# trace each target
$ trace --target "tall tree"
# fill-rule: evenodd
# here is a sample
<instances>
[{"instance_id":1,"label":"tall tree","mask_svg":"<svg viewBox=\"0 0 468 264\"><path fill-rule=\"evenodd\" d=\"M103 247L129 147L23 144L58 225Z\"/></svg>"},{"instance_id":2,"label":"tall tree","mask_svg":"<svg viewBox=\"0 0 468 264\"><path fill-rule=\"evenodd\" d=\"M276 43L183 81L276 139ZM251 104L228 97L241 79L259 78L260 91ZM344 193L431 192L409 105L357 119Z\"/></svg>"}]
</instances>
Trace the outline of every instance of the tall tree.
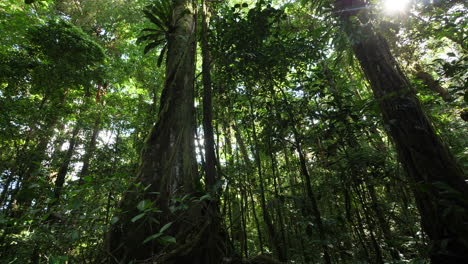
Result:
<instances>
[{"instance_id":1,"label":"tall tree","mask_svg":"<svg viewBox=\"0 0 468 264\"><path fill-rule=\"evenodd\" d=\"M212 84L211 71L211 58L209 42L210 30L209 31L210 17L210 3L206 0L202 0L202 12L201 21L202 25L201 38L202 60L203 104L203 119L204 141L205 167L205 179L206 191L211 194L212 198L207 207L207 212L211 219L209 229L210 236L206 242L208 248L212 249L206 259L206 263L218 263L222 260L219 258L225 254L226 249L223 244L225 240L221 235L221 225L222 221L219 210L219 191L216 183L219 181L219 174L216 169L217 165L217 161L215 153L215 144L213 128Z\"/></svg>"},{"instance_id":2,"label":"tall tree","mask_svg":"<svg viewBox=\"0 0 468 264\"><path fill-rule=\"evenodd\" d=\"M379 103L385 125L396 147L399 157L412 184L413 190L421 217L423 229L431 240L431 260L432 264L441 263L460 263L468 259L468 186L463 172L445 144L437 134L431 122L425 113L407 78L392 55L386 40L377 32L373 29L368 16L364 13L356 13L356 8L363 7L363 2L356 0L358 6L353 5L353 1L337 0L336 4L345 32L352 41L352 48L372 88L375 98ZM359 19L349 19L355 15L359 15Z\"/></svg>"},{"instance_id":3,"label":"tall tree","mask_svg":"<svg viewBox=\"0 0 468 264\"><path fill-rule=\"evenodd\" d=\"M79 184L83 184L85 178L88 174L91 160L96 148L97 141L98 135L100 131L101 121L101 112L102 108L101 108L97 114L97 117L95 117L92 133L89 141L86 147L85 151L86 151L83 157L83 165L79 174ZM96 101L97 105L104 108L105 102L102 97L106 96L107 87L108 89L108 85L106 82L103 86L100 82L97 86Z\"/></svg>"},{"instance_id":4,"label":"tall tree","mask_svg":"<svg viewBox=\"0 0 468 264\"><path fill-rule=\"evenodd\" d=\"M124 195L118 208L118 221L111 226L107 243L110 262L125 263L136 260L154 259L163 263L212 263L205 260L212 249L203 247L204 240L208 235L207 228L210 223L210 215L204 216L202 210L203 202L192 199L200 189L194 152L194 131L195 127L194 104L194 89L196 13L195 4L193 0L176 0L172 2L173 13L167 40L166 79L161 98L157 125L152 128L141 155L141 164L135 180L135 185ZM166 247L162 244L175 242L172 246ZM169 236L158 237L164 232ZM173 199L179 198L178 202Z\"/></svg>"}]
</instances>

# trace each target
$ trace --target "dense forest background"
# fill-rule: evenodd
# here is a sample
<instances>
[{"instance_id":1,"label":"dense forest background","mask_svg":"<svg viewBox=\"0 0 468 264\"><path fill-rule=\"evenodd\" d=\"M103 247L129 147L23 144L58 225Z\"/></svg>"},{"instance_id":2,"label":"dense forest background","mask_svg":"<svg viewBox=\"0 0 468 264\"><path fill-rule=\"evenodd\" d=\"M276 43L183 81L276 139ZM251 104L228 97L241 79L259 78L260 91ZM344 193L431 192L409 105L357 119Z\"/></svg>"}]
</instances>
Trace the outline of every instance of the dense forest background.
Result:
<instances>
[{"instance_id":1,"label":"dense forest background","mask_svg":"<svg viewBox=\"0 0 468 264\"><path fill-rule=\"evenodd\" d=\"M467 107L468 68L467 39L467 1L411 0L387 1L311 0L1 0L0 7L0 263L167 263L175 264L266 263L382 264L387 263L468 264Z\"/></svg>"}]
</instances>

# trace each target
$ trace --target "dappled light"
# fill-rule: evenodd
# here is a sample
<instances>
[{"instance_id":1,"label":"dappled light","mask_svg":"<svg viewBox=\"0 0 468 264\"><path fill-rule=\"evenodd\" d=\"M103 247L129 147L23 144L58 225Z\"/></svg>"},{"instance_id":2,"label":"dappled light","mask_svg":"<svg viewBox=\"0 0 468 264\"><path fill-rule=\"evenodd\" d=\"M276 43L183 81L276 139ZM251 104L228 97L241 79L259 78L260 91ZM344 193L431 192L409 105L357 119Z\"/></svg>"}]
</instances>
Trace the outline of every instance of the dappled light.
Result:
<instances>
[{"instance_id":1,"label":"dappled light","mask_svg":"<svg viewBox=\"0 0 468 264\"><path fill-rule=\"evenodd\" d=\"M119 0L0 0L0 263L63 264L381 264L468 264L468 199L467 156L468 101L467 91L468 61L466 34L468 7L464 1L411 0Z\"/></svg>"},{"instance_id":2,"label":"dappled light","mask_svg":"<svg viewBox=\"0 0 468 264\"><path fill-rule=\"evenodd\" d=\"M413 0L383 0L383 5L384 13L388 15L393 15L400 14L405 12L409 9L411 1Z\"/></svg>"}]
</instances>

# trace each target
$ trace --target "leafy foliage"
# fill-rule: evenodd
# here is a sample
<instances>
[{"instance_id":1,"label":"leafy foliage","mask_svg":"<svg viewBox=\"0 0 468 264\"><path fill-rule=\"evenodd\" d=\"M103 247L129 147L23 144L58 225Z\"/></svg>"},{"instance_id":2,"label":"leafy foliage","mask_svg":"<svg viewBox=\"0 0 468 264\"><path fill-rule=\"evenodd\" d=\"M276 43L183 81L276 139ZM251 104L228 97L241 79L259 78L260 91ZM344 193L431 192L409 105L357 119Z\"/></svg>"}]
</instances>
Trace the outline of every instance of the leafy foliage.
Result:
<instances>
[{"instance_id":1,"label":"leafy foliage","mask_svg":"<svg viewBox=\"0 0 468 264\"><path fill-rule=\"evenodd\" d=\"M159 0L154 2L150 5L145 7L143 11L145 17L157 28L146 28L141 31L148 34L141 36L137 39L137 43L145 42L149 43L145 47L144 52L146 55L149 51L162 45L157 64L159 68L161 66L164 55L167 51L167 43L169 36L173 30L174 26L172 20L172 1L168 0Z\"/></svg>"},{"instance_id":2,"label":"leafy foliage","mask_svg":"<svg viewBox=\"0 0 468 264\"><path fill-rule=\"evenodd\" d=\"M368 82L350 48L354 40L346 38L332 1L208 1L211 18L208 35L212 63L213 115L218 178L214 193L205 191L204 136L201 131L203 102L200 77L195 80L196 135L194 139L197 170L201 179L195 193L180 197L165 197L169 201L168 212L178 216L189 210L203 209L203 214L212 214L207 208L219 208L229 252L225 259L268 259L267 254L288 263L326 263L325 253L330 255L331 263L429 263L430 242L421 225L421 216L412 191L417 188L438 190L444 197L439 200L448 206L439 212L456 227L462 220L452 216L466 208L464 196L443 182L425 186L409 181L395 148L380 117L379 100L374 99ZM155 199L137 199L132 202L133 215L126 219L119 217L118 204L129 192L148 193L151 187L134 181L140 163L140 153L147 139L149 129L157 122L159 102L167 103L161 94L166 72L160 68L167 53L168 42L174 33L173 0L144 1L88 0L35 1L7 0L0 4L0 263L99 263L108 252L101 250L110 226L158 223L141 241L142 248L152 245L172 248L185 242L176 238L179 226L174 222L154 218L162 213L155 203L161 193L150 193ZM370 24L387 39L394 54L440 134L466 170L466 121L459 116L467 112L466 4L458 1L415 2L407 12L393 17L383 17L375 1L366 1ZM422 71L447 92L452 100L447 100L417 76ZM198 59L196 77L203 73ZM357 12L349 18L354 21L361 14ZM441 244L449 247L451 240Z\"/></svg>"}]
</instances>

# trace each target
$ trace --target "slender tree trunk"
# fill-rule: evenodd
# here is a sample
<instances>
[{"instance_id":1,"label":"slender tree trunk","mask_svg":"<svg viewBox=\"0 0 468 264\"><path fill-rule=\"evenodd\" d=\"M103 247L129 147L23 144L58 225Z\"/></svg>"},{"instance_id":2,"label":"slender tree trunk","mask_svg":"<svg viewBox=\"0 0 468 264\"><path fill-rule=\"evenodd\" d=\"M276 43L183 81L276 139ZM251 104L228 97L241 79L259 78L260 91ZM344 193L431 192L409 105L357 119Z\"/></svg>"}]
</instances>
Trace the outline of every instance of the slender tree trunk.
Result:
<instances>
[{"instance_id":1,"label":"slender tree trunk","mask_svg":"<svg viewBox=\"0 0 468 264\"><path fill-rule=\"evenodd\" d=\"M254 168L248 156L247 150L241 135L239 129L235 124L233 127L234 128L236 141L238 142L240 151L243 158L246 166L249 173L252 173ZM262 235L257 215L255 208L255 202L251 187L249 183L245 183L249 186L245 188L247 189L247 191L250 196L252 203L254 219L257 227L257 232L259 240L259 245L262 255L264 251L263 246L263 235ZM263 202L261 208L264 209L263 204Z\"/></svg>"},{"instance_id":2,"label":"slender tree trunk","mask_svg":"<svg viewBox=\"0 0 468 264\"><path fill-rule=\"evenodd\" d=\"M273 178L273 183L275 196L277 213L278 217L278 221L280 233L279 241L279 250L281 251L278 259L283 262L287 262L288 256L288 246L286 239L285 224L284 226L283 208L281 207L282 199L279 194L278 189L279 188L277 180L277 164L276 159L274 155L273 149L271 147L271 137L269 140L269 154L271 161L272 174Z\"/></svg>"},{"instance_id":3,"label":"slender tree trunk","mask_svg":"<svg viewBox=\"0 0 468 264\"><path fill-rule=\"evenodd\" d=\"M283 251L274 226L271 218L270 212L267 208L266 203L265 191L263 173L261 162L260 153L259 141L256 130L253 113L254 113L253 104L251 99L249 99L250 111L252 122L251 122L253 137L252 152L254 156L255 161L259 178L260 194L260 203L262 210L263 219L266 226L269 237L270 245L272 247L273 251L280 261L287 261Z\"/></svg>"},{"instance_id":4,"label":"slender tree trunk","mask_svg":"<svg viewBox=\"0 0 468 264\"><path fill-rule=\"evenodd\" d=\"M289 177L289 183L291 191L291 197L301 197L301 194L296 193L296 186L298 185L294 169L289 157L288 147L285 145L283 145L283 149L284 155L285 165L288 171ZM295 217L291 216L291 227L293 227L297 238L299 239L299 243L302 253L303 261L308 264L311 260L311 257L309 251L307 251L305 247L304 238L298 234L298 229L297 221L295 221ZM305 217L305 214L303 208L305 206L298 204L297 199L293 199L294 208L296 208L303 212L303 216ZM307 230L306 228L306 233L308 233Z\"/></svg>"},{"instance_id":5,"label":"slender tree trunk","mask_svg":"<svg viewBox=\"0 0 468 264\"><path fill-rule=\"evenodd\" d=\"M379 103L385 125L395 145L401 161L409 178L413 184L412 188L421 217L423 229L431 240L431 260L433 264L442 263L462 263L468 259L468 188L463 171L435 131L430 121L423 110L407 78L395 60L385 39L374 31L364 15L361 20L366 21L366 25L351 25L349 15L341 14L342 20L349 25L344 28L346 32L353 41L352 47ZM345 2L340 0L336 3Z\"/></svg>"},{"instance_id":6,"label":"slender tree trunk","mask_svg":"<svg viewBox=\"0 0 468 264\"><path fill-rule=\"evenodd\" d=\"M228 239L230 240L230 244L232 245L232 250L231 247L227 254L229 256L233 255L235 251L234 244L234 230L233 213L232 206L235 199L235 195L231 195L230 187L234 182L229 176L226 189L224 193L225 196L224 203L228 203L227 204L228 217L226 226L229 227L227 231L231 230L230 231L230 235ZM231 135L229 126L225 123L223 123L224 137L224 158L227 163L227 168L233 168L233 157L231 141Z\"/></svg>"},{"instance_id":7,"label":"slender tree trunk","mask_svg":"<svg viewBox=\"0 0 468 264\"><path fill-rule=\"evenodd\" d=\"M211 249L208 253L206 259L207 263L221 263L221 257L226 254L226 246L224 244L225 238L219 235L226 235L222 230L222 219L219 210L219 197L216 184L219 179L216 167L217 163L215 151L215 147L214 134L212 122L213 118L212 109L212 92L211 69L211 62L210 49L208 41L209 35L209 24L210 20L209 5L206 0L202 0L202 30L201 37L202 59L202 63L203 101L203 121L204 139L205 161L205 179L206 191L212 194L212 199L207 206L207 210L211 220L208 230L209 235L205 241L206 247Z\"/></svg>"},{"instance_id":8,"label":"slender tree trunk","mask_svg":"<svg viewBox=\"0 0 468 264\"><path fill-rule=\"evenodd\" d=\"M384 264L381 247L380 246L374 233L375 229L375 224L373 220L371 217L368 206L367 208L366 198L365 198L362 189L361 191L362 186L358 183L354 183L354 188L359 200L360 201L364 217L368 227L367 229L369 233L371 243L373 248L374 248L375 258L372 263Z\"/></svg>"},{"instance_id":9,"label":"slender tree trunk","mask_svg":"<svg viewBox=\"0 0 468 264\"><path fill-rule=\"evenodd\" d=\"M247 191L249 195L251 201L252 207L252 212L255 223L256 228L257 232L257 237L258 235L259 242L258 246L262 255L264 252L263 236L261 231L260 224L259 220L257 216L257 211L255 207L255 202L251 186L247 184L249 186L245 187L248 189Z\"/></svg>"},{"instance_id":10,"label":"slender tree trunk","mask_svg":"<svg viewBox=\"0 0 468 264\"><path fill-rule=\"evenodd\" d=\"M296 130L295 133L295 141L296 149L298 153L300 161L300 165L301 173L305 179L305 183L306 193L309 200L313 215L313 218L318 230L319 236L321 243L323 243L322 247L324 255L324 260L326 264L331 264L331 259L327 245L323 244L326 242L326 237L320 212L315 195L312 189L311 181L309 173L307 168L305 156L302 150L298 137Z\"/></svg>"},{"instance_id":11,"label":"slender tree trunk","mask_svg":"<svg viewBox=\"0 0 468 264\"><path fill-rule=\"evenodd\" d=\"M366 184L369 194L371 199L372 207L374 211L384 238L389 246L389 250L393 260L397 261L401 259L400 258L398 251L396 247L395 243L391 242L393 239L389 224L384 217L385 215L379 204L376 191L375 192L375 187L371 184Z\"/></svg>"},{"instance_id":12,"label":"slender tree trunk","mask_svg":"<svg viewBox=\"0 0 468 264\"><path fill-rule=\"evenodd\" d=\"M100 117L97 117L94 124L92 134L89 142L87 146L85 151L86 151L83 158L83 165L79 174L79 183L81 186L84 182L84 177L88 176L89 170L90 162L95 150L98 136L100 131L100 124L101 120Z\"/></svg>"},{"instance_id":13,"label":"slender tree trunk","mask_svg":"<svg viewBox=\"0 0 468 264\"><path fill-rule=\"evenodd\" d=\"M23 158L25 158L23 165L19 165L23 168L19 170L21 186L19 187L18 194L17 201L19 205L26 207L30 206L33 199L34 199L34 195L26 194L31 191L29 187L32 185L35 180L35 177L38 173L42 163L47 156L47 147L52 137L54 128L55 128L59 120L58 114L53 114L55 115L49 116L45 126L48 129L45 131L41 131L41 134L38 139L38 143L33 149L28 151ZM65 100L65 95L62 100L59 104L55 104L50 107L59 107L59 105L63 104Z\"/></svg>"},{"instance_id":14,"label":"slender tree trunk","mask_svg":"<svg viewBox=\"0 0 468 264\"><path fill-rule=\"evenodd\" d=\"M78 122L73 130L69 144L69 147L66 153L62 163L59 169L55 183L54 196L55 199L54 204L57 203L60 198L62 192L63 186L65 182L65 178L68 172L70 164L71 161L74 153L75 153L75 149L77 141L77 137L79 132L81 128L81 124Z\"/></svg>"},{"instance_id":15,"label":"slender tree trunk","mask_svg":"<svg viewBox=\"0 0 468 264\"><path fill-rule=\"evenodd\" d=\"M247 192L244 187L244 191L241 194L240 208L241 222L242 235L241 238L241 246L240 248L242 253L243 251L245 258L248 258L249 254L248 247L247 224L248 201L248 199Z\"/></svg>"},{"instance_id":16,"label":"slender tree trunk","mask_svg":"<svg viewBox=\"0 0 468 264\"><path fill-rule=\"evenodd\" d=\"M363 252L365 257L368 262L368 263L372 263L373 260L371 258L368 247L368 243L367 239L365 235L365 231L367 230L364 226L362 222L362 219L359 210L355 210L354 216L355 215L356 216L357 226L354 227L355 232L357 235L359 239L359 241L362 246Z\"/></svg>"},{"instance_id":17,"label":"slender tree trunk","mask_svg":"<svg viewBox=\"0 0 468 264\"><path fill-rule=\"evenodd\" d=\"M214 137L212 121L212 87L210 70L211 72L211 59L208 41L209 28L209 14L207 0L202 0L202 33L201 37L202 59L202 68L203 76L202 74L203 90L203 123L205 150L206 174L206 185L212 187L215 185L217 179L215 151L214 148Z\"/></svg>"},{"instance_id":18,"label":"slender tree trunk","mask_svg":"<svg viewBox=\"0 0 468 264\"><path fill-rule=\"evenodd\" d=\"M79 174L79 185L82 185L84 182L84 177L88 176L89 170L90 162L94 154L96 148L97 138L99 134L100 130L101 122L101 113L99 112L95 120L91 137L89 142L85 149L85 153L83 159L83 165ZM96 99L96 104L101 105L102 108L105 104L105 102L103 99L107 92L108 83L103 84L105 85L98 84L97 88Z\"/></svg>"},{"instance_id":19,"label":"slender tree trunk","mask_svg":"<svg viewBox=\"0 0 468 264\"><path fill-rule=\"evenodd\" d=\"M310 208L307 206L307 210L311 211L313 215L313 219L314 223L317 227L320 240L322 244L322 248L324 255L324 260L326 264L332 264L331 258L328 247L325 243L326 243L326 234L324 229L321 215L320 211L318 207L317 200L313 191L312 188L311 178L307 167L307 163L305 155L302 148L302 144L299 135L299 133L295 125L295 119L288 102L287 101L286 96L283 90L280 90L282 94L283 98L283 102L287 105L287 109L290 121L292 124L292 129L295 147L297 152L299 156L300 167L300 171L305 181L305 189L308 200L310 204ZM273 97L275 93L272 91Z\"/></svg>"}]
</instances>

